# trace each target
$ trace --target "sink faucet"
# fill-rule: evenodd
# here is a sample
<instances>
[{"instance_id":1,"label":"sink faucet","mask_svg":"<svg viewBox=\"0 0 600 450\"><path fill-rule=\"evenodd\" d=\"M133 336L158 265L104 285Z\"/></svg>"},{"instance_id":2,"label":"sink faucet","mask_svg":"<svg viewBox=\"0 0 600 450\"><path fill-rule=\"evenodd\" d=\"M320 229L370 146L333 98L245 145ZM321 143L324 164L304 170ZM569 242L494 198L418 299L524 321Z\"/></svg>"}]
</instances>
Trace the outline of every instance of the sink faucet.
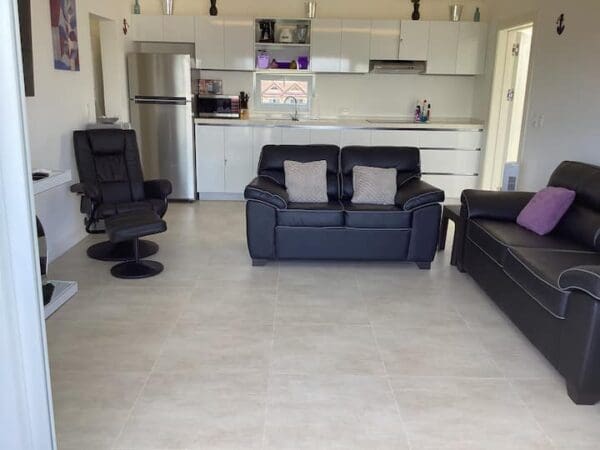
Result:
<instances>
[{"instance_id":1,"label":"sink faucet","mask_svg":"<svg viewBox=\"0 0 600 450\"><path fill-rule=\"evenodd\" d=\"M284 103L288 103L286 102L290 99L294 100L295 110L293 114L290 114L292 122L293 121L299 121L298 110L298 101L296 97L292 96L289 96L285 98Z\"/></svg>"}]
</instances>

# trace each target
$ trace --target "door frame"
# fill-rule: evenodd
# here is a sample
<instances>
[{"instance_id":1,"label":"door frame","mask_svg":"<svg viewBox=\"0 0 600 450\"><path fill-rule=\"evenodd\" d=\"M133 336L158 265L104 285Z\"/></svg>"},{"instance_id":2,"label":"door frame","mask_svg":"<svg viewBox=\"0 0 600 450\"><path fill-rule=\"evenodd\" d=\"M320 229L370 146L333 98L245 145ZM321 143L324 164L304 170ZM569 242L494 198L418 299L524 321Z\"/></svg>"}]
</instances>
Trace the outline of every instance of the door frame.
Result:
<instances>
[{"instance_id":1,"label":"door frame","mask_svg":"<svg viewBox=\"0 0 600 450\"><path fill-rule=\"evenodd\" d=\"M534 32L531 41L531 48L523 112L519 150L519 163L522 159L524 145L526 138L530 108L529 108L532 86L531 82L534 70L533 57L533 52L536 37L537 15L533 13L498 22L496 26L496 44L495 57L490 90L490 103L488 115L488 126L484 158L482 166L481 188L495 190L499 187L494 185L496 170L496 163L498 156L497 142L498 138L501 106L504 98L503 86L507 54L508 35L510 31L520 28L533 27Z\"/></svg>"},{"instance_id":2,"label":"door frame","mask_svg":"<svg viewBox=\"0 0 600 450\"><path fill-rule=\"evenodd\" d=\"M0 358L2 365L0 372L0 396L2 403L0 410L0 448L38 449L47 450L56 449L44 314L40 278L40 268L35 223L34 204L25 109L23 75L20 44L17 0L0 1L0 58L3 62L3 68L0 72L0 168L0 293Z\"/></svg>"}]
</instances>

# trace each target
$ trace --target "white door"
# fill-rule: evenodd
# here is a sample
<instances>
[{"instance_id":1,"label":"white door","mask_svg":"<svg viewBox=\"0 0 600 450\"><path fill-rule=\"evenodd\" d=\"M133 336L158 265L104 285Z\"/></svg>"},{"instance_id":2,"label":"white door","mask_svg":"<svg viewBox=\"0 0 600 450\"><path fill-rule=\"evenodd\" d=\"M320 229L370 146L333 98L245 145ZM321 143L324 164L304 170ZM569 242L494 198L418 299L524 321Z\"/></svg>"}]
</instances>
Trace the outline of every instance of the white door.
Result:
<instances>
[{"instance_id":1,"label":"white door","mask_svg":"<svg viewBox=\"0 0 600 450\"><path fill-rule=\"evenodd\" d=\"M253 178L252 161L252 127L225 127L225 192L230 193L243 193L245 188Z\"/></svg>"},{"instance_id":2,"label":"white door","mask_svg":"<svg viewBox=\"0 0 600 450\"><path fill-rule=\"evenodd\" d=\"M337 19L314 19L311 25L311 68L313 72L340 72L341 68L342 27L342 21Z\"/></svg>"},{"instance_id":3,"label":"white door","mask_svg":"<svg viewBox=\"0 0 600 450\"><path fill-rule=\"evenodd\" d=\"M223 19L215 17L203 16L199 16L195 18L195 36L196 58L200 60L200 69L213 69L220 70L225 69L224 26Z\"/></svg>"},{"instance_id":4,"label":"white door","mask_svg":"<svg viewBox=\"0 0 600 450\"><path fill-rule=\"evenodd\" d=\"M342 148L348 146L371 146L371 130L363 129L346 129L342 131L341 136L341 140L340 145Z\"/></svg>"},{"instance_id":5,"label":"white door","mask_svg":"<svg viewBox=\"0 0 600 450\"><path fill-rule=\"evenodd\" d=\"M231 70L243 70L251 71L255 69L254 58L254 22L252 19L238 18L226 18L224 24L224 60L225 68Z\"/></svg>"},{"instance_id":6,"label":"white door","mask_svg":"<svg viewBox=\"0 0 600 450\"><path fill-rule=\"evenodd\" d=\"M196 159L198 192L203 193L221 193L225 191L225 127L196 125Z\"/></svg>"},{"instance_id":7,"label":"white door","mask_svg":"<svg viewBox=\"0 0 600 450\"><path fill-rule=\"evenodd\" d=\"M186 16L164 15L163 18L163 27L164 31L163 42L172 42L195 43L195 20L193 16Z\"/></svg>"},{"instance_id":8,"label":"white door","mask_svg":"<svg viewBox=\"0 0 600 450\"><path fill-rule=\"evenodd\" d=\"M372 20L371 26L370 60L397 60L400 53L400 21L394 20Z\"/></svg>"},{"instance_id":9,"label":"white door","mask_svg":"<svg viewBox=\"0 0 600 450\"><path fill-rule=\"evenodd\" d=\"M253 131L253 162L252 167L254 176L257 176L258 167L262 150L265 145L280 145L282 142L282 129L277 127L256 127Z\"/></svg>"},{"instance_id":10,"label":"white door","mask_svg":"<svg viewBox=\"0 0 600 450\"><path fill-rule=\"evenodd\" d=\"M348 20L344 19L342 25L342 40L340 68L341 72L350 73L369 73L370 43L371 22L367 20Z\"/></svg>"},{"instance_id":11,"label":"white door","mask_svg":"<svg viewBox=\"0 0 600 450\"><path fill-rule=\"evenodd\" d=\"M282 144L287 145L306 145L310 144L310 129L304 128L282 128Z\"/></svg>"},{"instance_id":12,"label":"white door","mask_svg":"<svg viewBox=\"0 0 600 450\"><path fill-rule=\"evenodd\" d=\"M430 35L430 22L426 21L412 21L402 20L400 26L400 33L399 56L399 60L406 60L423 61L427 61Z\"/></svg>"},{"instance_id":13,"label":"white door","mask_svg":"<svg viewBox=\"0 0 600 450\"><path fill-rule=\"evenodd\" d=\"M460 22L450 22L434 21L430 23L430 31L429 46L427 62L427 74L455 74L456 70L458 45Z\"/></svg>"},{"instance_id":14,"label":"white door","mask_svg":"<svg viewBox=\"0 0 600 450\"><path fill-rule=\"evenodd\" d=\"M469 22L460 22L456 69L456 73L462 75L476 75L484 73L485 69L485 63L487 43L487 25L483 23Z\"/></svg>"},{"instance_id":15,"label":"white door","mask_svg":"<svg viewBox=\"0 0 600 450\"><path fill-rule=\"evenodd\" d=\"M310 144L334 145L339 146L341 141L341 130L337 129L310 129Z\"/></svg>"},{"instance_id":16,"label":"white door","mask_svg":"<svg viewBox=\"0 0 600 450\"><path fill-rule=\"evenodd\" d=\"M132 40L144 42L144 41L151 42L160 42L164 39L163 26L163 15L131 15L131 32Z\"/></svg>"}]
</instances>

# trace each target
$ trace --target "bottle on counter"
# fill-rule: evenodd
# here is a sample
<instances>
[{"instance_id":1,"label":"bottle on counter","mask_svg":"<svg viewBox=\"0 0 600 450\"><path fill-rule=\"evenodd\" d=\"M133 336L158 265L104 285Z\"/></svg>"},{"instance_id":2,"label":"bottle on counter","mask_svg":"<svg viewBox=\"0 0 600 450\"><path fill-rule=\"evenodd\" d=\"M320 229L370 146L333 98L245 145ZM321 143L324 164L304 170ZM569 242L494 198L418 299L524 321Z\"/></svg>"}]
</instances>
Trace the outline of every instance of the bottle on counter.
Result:
<instances>
[{"instance_id":1,"label":"bottle on counter","mask_svg":"<svg viewBox=\"0 0 600 450\"><path fill-rule=\"evenodd\" d=\"M420 122L421 118L421 108L420 104L417 104L415 111L415 120L416 122Z\"/></svg>"},{"instance_id":2,"label":"bottle on counter","mask_svg":"<svg viewBox=\"0 0 600 450\"><path fill-rule=\"evenodd\" d=\"M141 7L139 1L140 0L135 0L134 9L134 14L138 15L141 14Z\"/></svg>"}]
</instances>

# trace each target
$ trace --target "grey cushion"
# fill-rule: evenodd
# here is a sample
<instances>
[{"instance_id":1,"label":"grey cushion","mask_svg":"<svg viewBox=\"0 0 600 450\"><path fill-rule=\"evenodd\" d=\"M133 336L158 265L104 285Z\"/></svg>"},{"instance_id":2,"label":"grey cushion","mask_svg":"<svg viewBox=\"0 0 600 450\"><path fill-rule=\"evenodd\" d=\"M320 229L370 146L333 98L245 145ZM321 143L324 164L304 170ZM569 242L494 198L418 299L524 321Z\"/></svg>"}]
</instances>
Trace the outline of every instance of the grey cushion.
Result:
<instances>
[{"instance_id":1,"label":"grey cushion","mask_svg":"<svg viewBox=\"0 0 600 450\"><path fill-rule=\"evenodd\" d=\"M328 203L327 188L327 164L325 160L304 163L286 160L284 163L285 183L290 202L313 203Z\"/></svg>"},{"instance_id":2,"label":"grey cushion","mask_svg":"<svg viewBox=\"0 0 600 450\"><path fill-rule=\"evenodd\" d=\"M357 204L394 205L397 188L397 170L394 168L381 168L361 166L354 166L353 171L353 188L354 192L351 202Z\"/></svg>"}]
</instances>

